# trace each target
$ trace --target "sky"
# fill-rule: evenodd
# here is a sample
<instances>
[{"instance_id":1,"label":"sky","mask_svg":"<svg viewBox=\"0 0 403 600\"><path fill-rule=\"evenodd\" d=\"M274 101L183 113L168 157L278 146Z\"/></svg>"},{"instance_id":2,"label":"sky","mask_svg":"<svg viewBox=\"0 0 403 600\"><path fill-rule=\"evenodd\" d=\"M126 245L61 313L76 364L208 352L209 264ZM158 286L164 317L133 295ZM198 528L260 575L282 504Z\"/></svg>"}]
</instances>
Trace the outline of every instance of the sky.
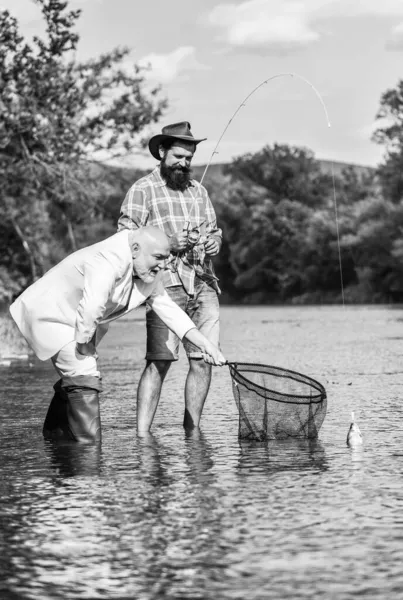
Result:
<instances>
[{"instance_id":1,"label":"sky","mask_svg":"<svg viewBox=\"0 0 403 600\"><path fill-rule=\"evenodd\" d=\"M80 39L76 58L85 60L118 46L128 46L131 50L129 62L152 66L148 74L149 85L159 82L170 105L159 123L152 126L151 134L159 133L163 125L185 120L190 122L195 137L208 137L198 147L193 164L229 162L234 157L259 150L266 144L282 143L306 147L314 152L316 158L373 166L381 162L384 149L370 140L381 96L388 89L394 88L403 76L403 0L234 0L230 2L215 0L169 0L70 0L70 7L83 9L78 24ZM43 33L43 20L35 0L0 0L0 8L8 9L19 20L21 32L27 37ZM152 156L137 156L128 157L126 164L141 168L156 165ZM233 115L248 96L247 100L224 131Z\"/></svg>"}]
</instances>

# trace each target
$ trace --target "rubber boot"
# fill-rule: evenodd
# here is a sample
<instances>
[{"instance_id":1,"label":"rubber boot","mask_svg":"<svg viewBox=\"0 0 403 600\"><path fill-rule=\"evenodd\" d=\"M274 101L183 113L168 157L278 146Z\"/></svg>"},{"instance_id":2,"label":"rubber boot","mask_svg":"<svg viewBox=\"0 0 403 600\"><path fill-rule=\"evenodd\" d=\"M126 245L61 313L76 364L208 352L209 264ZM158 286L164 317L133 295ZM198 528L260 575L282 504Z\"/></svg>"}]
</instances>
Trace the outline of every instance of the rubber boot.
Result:
<instances>
[{"instance_id":1,"label":"rubber boot","mask_svg":"<svg viewBox=\"0 0 403 600\"><path fill-rule=\"evenodd\" d=\"M99 402L99 393L102 389L101 381L98 377L86 376L78 376L76 377L64 377L54 386L55 394L52 400L44 423L43 434L46 439L69 440L80 442L101 442L101 428Z\"/></svg>"},{"instance_id":2,"label":"rubber boot","mask_svg":"<svg viewBox=\"0 0 403 600\"><path fill-rule=\"evenodd\" d=\"M65 402L61 388L61 379L54 386L54 395L48 409L43 428L43 436L47 439L56 439L65 438L64 432L67 428L67 418Z\"/></svg>"}]
</instances>

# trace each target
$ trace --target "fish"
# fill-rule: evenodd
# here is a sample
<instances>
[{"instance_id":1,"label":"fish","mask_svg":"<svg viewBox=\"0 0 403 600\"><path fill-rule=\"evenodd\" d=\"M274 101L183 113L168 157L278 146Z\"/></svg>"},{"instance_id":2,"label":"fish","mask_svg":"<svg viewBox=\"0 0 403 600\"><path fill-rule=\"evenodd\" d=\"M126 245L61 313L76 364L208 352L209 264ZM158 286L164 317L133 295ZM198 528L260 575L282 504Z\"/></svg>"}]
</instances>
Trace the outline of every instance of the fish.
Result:
<instances>
[{"instance_id":1,"label":"fish","mask_svg":"<svg viewBox=\"0 0 403 600\"><path fill-rule=\"evenodd\" d=\"M346 441L348 446L355 447L363 444L363 438L360 430L358 425L356 424L354 416L354 412L352 412L352 421L348 432Z\"/></svg>"}]
</instances>

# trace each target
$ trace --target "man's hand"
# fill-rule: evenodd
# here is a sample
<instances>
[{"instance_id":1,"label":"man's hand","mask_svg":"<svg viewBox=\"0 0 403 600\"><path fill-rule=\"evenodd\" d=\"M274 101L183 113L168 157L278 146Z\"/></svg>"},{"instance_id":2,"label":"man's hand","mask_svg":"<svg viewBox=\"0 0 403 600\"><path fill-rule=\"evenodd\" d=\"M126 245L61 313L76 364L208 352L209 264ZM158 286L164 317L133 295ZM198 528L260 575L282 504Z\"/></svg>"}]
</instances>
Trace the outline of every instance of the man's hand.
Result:
<instances>
[{"instance_id":1,"label":"man's hand","mask_svg":"<svg viewBox=\"0 0 403 600\"><path fill-rule=\"evenodd\" d=\"M184 231L174 233L169 237L170 251L177 253L186 250L188 242L188 234L187 230L182 230Z\"/></svg>"},{"instance_id":2,"label":"man's hand","mask_svg":"<svg viewBox=\"0 0 403 600\"><path fill-rule=\"evenodd\" d=\"M93 356L94 358L98 358L97 351L96 353L96 348L92 340L90 342L86 343L78 343L77 342L76 347L78 354L85 356Z\"/></svg>"},{"instance_id":3,"label":"man's hand","mask_svg":"<svg viewBox=\"0 0 403 600\"><path fill-rule=\"evenodd\" d=\"M216 366L221 366L225 365L227 361L219 349L214 345L207 340L204 345L204 348L201 349L203 354L203 360L207 363Z\"/></svg>"},{"instance_id":4,"label":"man's hand","mask_svg":"<svg viewBox=\"0 0 403 600\"><path fill-rule=\"evenodd\" d=\"M220 244L216 238L212 237L211 237L206 240L205 245L205 250L207 255L210 256L214 256L218 254L220 249Z\"/></svg>"},{"instance_id":5,"label":"man's hand","mask_svg":"<svg viewBox=\"0 0 403 600\"><path fill-rule=\"evenodd\" d=\"M202 354L203 354L203 358L206 363L211 364L215 366L221 366L226 364L226 360L219 349L213 344L195 327L194 327L188 331L184 337L193 344L198 347Z\"/></svg>"}]
</instances>

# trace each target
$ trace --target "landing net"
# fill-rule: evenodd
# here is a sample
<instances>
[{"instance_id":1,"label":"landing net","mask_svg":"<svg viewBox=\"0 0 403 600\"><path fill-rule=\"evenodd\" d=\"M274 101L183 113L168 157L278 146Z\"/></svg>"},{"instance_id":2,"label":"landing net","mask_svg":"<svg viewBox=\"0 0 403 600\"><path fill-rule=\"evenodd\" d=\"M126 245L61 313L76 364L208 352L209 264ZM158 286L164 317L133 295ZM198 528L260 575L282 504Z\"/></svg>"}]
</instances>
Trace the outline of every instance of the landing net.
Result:
<instances>
[{"instance_id":1,"label":"landing net","mask_svg":"<svg viewBox=\"0 0 403 600\"><path fill-rule=\"evenodd\" d=\"M309 377L293 371L273 366L248 363L229 363L233 393L239 412L239 438L259 440L293 438L316 438L326 415L327 398L325 389L320 383Z\"/></svg>"}]
</instances>

